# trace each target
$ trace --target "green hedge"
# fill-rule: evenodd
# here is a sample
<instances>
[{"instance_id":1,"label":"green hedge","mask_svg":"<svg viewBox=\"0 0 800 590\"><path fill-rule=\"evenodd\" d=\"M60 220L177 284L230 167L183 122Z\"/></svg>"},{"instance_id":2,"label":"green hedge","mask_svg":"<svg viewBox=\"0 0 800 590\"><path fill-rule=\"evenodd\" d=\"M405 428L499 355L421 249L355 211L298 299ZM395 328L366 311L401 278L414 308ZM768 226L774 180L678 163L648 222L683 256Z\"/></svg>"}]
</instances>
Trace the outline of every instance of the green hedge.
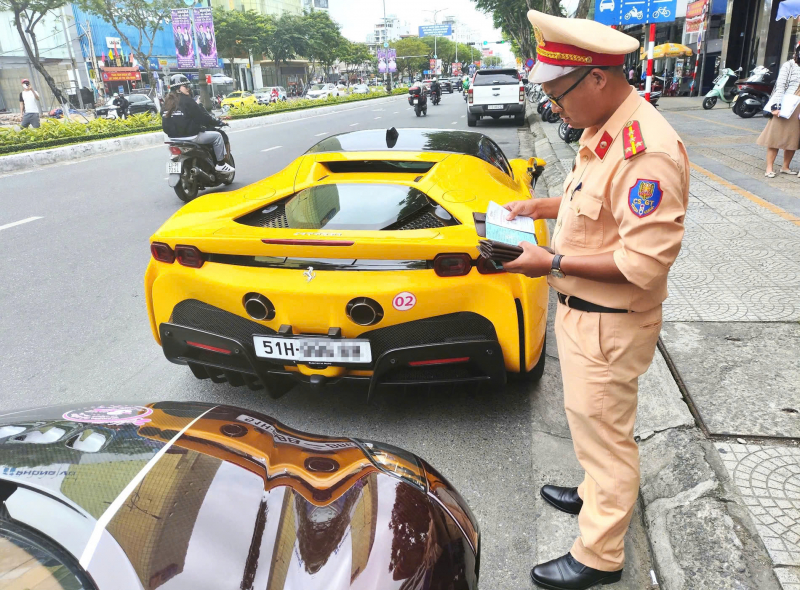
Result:
<instances>
[{"instance_id":1,"label":"green hedge","mask_svg":"<svg viewBox=\"0 0 800 590\"><path fill-rule=\"evenodd\" d=\"M15 130L11 128L0 128L0 155L31 151L130 135L161 131L161 121L157 115L146 113L131 116L126 119L95 119L87 122L46 119L38 129L30 128ZM363 95L350 95L329 99L325 101L304 99L274 103L270 105L255 105L231 109L224 119L242 119L262 116L275 113L307 109L385 97L386 92ZM408 93L406 88L397 88L392 91L391 95L400 95Z\"/></svg>"}]
</instances>

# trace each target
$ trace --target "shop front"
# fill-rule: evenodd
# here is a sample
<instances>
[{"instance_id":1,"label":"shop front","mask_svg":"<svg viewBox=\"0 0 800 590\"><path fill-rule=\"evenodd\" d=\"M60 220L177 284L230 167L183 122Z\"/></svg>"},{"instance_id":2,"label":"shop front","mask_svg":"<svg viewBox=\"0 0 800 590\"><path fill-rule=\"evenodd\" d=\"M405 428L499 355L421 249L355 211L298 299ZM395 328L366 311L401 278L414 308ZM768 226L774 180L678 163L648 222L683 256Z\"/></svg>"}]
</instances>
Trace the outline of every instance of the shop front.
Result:
<instances>
[{"instance_id":1,"label":"shop front","mask_svg":"<svg viewBox=\"0 0 800 590\"><path fill-rule=\"evenodd\" d=\"M100 77L103 84L106 95L109 96L116 93L125 94L130 94L137 89L143 88L141 72L138 67L106 67L100 66Z\"/></svg>"}]
</instances>

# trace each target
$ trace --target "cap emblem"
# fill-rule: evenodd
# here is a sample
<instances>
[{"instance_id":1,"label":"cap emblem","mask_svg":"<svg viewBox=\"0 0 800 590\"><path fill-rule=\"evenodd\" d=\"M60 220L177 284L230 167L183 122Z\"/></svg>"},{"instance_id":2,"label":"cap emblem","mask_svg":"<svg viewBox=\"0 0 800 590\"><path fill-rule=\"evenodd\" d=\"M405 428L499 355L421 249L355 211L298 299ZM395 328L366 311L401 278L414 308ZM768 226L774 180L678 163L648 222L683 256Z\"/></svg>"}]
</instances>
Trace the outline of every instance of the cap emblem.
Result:
<instances>
[{"instance_id":1,"label":"cap emblem","mask_svg":"<svg viewBox=\"0 0 800 590\"><path fill-rule=\"evenodd\" d=\"M538 46L542 47L546 45L543 34L541 30L537 25L533 25L534 36Z\"/></svg>"}]
</instances>

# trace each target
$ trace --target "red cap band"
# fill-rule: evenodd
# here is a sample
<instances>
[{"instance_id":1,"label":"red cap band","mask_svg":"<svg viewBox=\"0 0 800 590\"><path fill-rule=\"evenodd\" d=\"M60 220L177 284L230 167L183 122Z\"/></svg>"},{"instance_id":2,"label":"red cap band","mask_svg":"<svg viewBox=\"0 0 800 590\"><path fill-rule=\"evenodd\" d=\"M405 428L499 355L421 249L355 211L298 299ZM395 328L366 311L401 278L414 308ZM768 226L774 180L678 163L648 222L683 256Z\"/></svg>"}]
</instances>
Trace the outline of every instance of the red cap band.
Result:
<instances>
[{"instance_id":1,"label":"red cap band","mask_svg":"<svg viewBox=\"0 0 800 590\"><path fill-rule=\"evenodd\" d=\"M537 47L537 53L540 61L553 65L562 66L621 66L625 60L625 55L606 54L593 52L573 45L557 43L548 41L543 48L541 42Z\"/></svg>"}]
</instances>

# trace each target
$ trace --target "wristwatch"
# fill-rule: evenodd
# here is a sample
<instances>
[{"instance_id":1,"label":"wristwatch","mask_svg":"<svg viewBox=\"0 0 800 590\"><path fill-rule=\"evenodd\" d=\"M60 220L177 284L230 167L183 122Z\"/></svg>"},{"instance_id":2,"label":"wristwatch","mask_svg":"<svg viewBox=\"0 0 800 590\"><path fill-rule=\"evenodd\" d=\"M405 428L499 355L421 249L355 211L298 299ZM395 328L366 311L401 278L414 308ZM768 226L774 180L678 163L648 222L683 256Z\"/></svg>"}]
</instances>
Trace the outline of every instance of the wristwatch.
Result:
<instances>
[{"instance_id":1,"label":"wristwatch","mask_svg":"<svg viewBox=\"0 0 800 590\"><path fill-rule=\"evenodd\" d=\"M556 278L565 278L565 273L560 269L561 261L564 255L558 254L553 257L550 275Z\"/></svg>"}]
</instances>

